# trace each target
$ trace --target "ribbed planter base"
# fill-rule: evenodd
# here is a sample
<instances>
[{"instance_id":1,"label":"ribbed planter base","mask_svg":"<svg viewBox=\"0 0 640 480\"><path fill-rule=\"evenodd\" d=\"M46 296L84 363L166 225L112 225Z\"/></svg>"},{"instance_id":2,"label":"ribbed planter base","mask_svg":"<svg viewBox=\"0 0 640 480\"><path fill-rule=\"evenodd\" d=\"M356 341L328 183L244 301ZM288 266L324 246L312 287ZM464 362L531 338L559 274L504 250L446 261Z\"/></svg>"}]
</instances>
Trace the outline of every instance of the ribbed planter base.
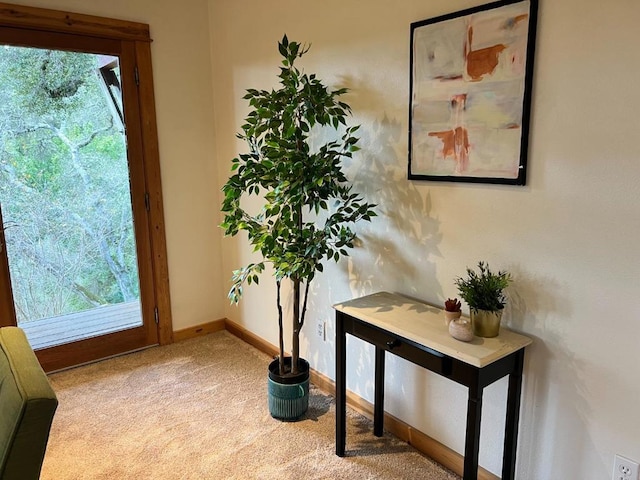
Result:
<instances>
[{"instance_id":1,"label":"ribbed planter base","mask_svg":"<svg viewBox=\"0 0 640 480\"><path fill-rule=\"evenodd\" d=\"M473 332L476 336L488 338L495 337L499 335L501 321L503 310L494 311L478 310L471 309L471 321L473 328Z\"/></svg>"},{"instance_id":2,"label":"ribbed planter base","mask_svg":"<svg viewBox=\"0 0 640 480\"><path fill-rule=\"evenodd\" d=\"M300 373L294 376L290 375L278 375L279 364L278 359L276 359L269 364L268 393L268 401L269 411L272 417L278 419L286 421L298 420L308 409L309 389L309 365L307 361L303 359L299 359L298 365ZM285 365L291 366L291 357L285 358Z\"/></svg>"}]
</instances>

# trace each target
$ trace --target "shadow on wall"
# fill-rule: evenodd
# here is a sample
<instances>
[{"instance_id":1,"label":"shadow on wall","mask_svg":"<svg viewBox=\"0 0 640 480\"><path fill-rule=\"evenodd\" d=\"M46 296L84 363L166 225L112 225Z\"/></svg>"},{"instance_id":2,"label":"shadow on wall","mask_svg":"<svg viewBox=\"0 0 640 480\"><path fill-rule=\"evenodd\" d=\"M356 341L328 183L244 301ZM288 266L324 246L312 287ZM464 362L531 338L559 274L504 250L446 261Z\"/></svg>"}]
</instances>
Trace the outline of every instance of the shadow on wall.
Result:
<instances>
[{"instance_id":1,"label":"shadow on wall","mask_svg":"<svg viewBox=\"0 0 640 480\"><path fill-rule=\"evenodd\" d=\"M530 273L515 267L510 267L514 280L513 286L508 290L509 298L505 311L506 326L514 330L523 332L533 339L533 344L527 349L524 371L524 387L521 407L518 472L527 472L527 478L552 478L558 474L557 467L568 463L578 467L570 473L577 478L599 478L590 466L594 460L584 457L598 450L590 440L589 427L592 412L586 399L590 394L585 391L584 379L592 377L595 372L587 372L588 365L578 359L564 339L572 338L571 332L566 331L566 324L551 323L549 319L570 318L572 314L567 303L563 302L565 287L552 278L536 278ZM609 465L601 464L603 474L608 471ZM559 412L571 412L570 416Z\"/></svg>"},{"instance_id":2,"label":"shadow on wall","mask_svg":"<svg viewBox=\"0 0 640 480\"><path fill-rule=\"evenodd\" d=\"M386 290L398 292L424 299L426 294L430 299L442 295L442 289L436 282L436 266L431 256L441 256L438 247L442 239L439 221L431 216L431 198L429 193L424 198L415 185L406 179L406 158L398 156L398 145L406 145L403 139L404 133L401 122L389 118L385 115L381 120L375 121L371 127L363 132L360 143L364 157L359 169L351 175L356 190L364 193L369 200L377 204L378 217L374 218L371 225L365 225L360 234L361 248L355 249L348 262L342 264L348 277L352 297L358 297L377 290Z\"/></svg>"},{"instance_id":3,"label":"shadow on wall","mask_svg":"<svg viewBox=\"0 0 640 480\"><path fill-rule=\"evenodd\" d=\"M373 218L371 223L363 222L356 227L359 240L347 259L343 259L336 265L328 264L325 272L314 279L308 306L309 315L304 342L312 365L331 375L334 369L333 360L335 325L332 304L383 290L403 293L423 300L442 297L442 289L436 280L436 267L432 257L440 255L438 246L441 241L440 222L431 215L431 199L406 179L405 132L400 121L385 116L361 128L359 145L362 149L355 160L344 161L345 174L352 180L354 191L363 194L367 201L376 203L378 216ZM358 379L358 385L349 384L348 388L369 399L373 391L373 350L369 348L354 349L358 340L349 338L350 351L360 351L359 358L348 361L349 379ZM325 342L319 342L315 329L320 318L330 319Z\"/></svg>"}]
</instances>

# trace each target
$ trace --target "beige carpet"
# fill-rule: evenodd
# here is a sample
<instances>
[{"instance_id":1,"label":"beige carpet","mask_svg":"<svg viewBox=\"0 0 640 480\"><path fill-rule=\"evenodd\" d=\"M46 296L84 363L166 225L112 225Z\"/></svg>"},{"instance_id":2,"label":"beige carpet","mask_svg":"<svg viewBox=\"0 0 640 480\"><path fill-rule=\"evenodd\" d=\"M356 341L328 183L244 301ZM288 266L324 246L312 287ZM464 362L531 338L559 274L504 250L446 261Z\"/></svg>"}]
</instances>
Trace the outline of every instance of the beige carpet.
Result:
<instances>
[{"instance_id":1,"label":"beige carpet","mask_svg":"<svg viewBox=\"0 0 640 480\"><path fill-rule=\"evenodd\" d=\"M455 480L459 478L387 433L383 438L373 437L371 421L349 409L347 423L347 456L341 459L334 454L335 411L332 397L312 387L308 414L302 421L286 423L271 419L266 404L266 372L270 358L225 331L164 347L158 347L51 375L51 380L60 402L53 425L42 474L43 480L92 479L401 479Z\"/></svg>"}]
</instances>

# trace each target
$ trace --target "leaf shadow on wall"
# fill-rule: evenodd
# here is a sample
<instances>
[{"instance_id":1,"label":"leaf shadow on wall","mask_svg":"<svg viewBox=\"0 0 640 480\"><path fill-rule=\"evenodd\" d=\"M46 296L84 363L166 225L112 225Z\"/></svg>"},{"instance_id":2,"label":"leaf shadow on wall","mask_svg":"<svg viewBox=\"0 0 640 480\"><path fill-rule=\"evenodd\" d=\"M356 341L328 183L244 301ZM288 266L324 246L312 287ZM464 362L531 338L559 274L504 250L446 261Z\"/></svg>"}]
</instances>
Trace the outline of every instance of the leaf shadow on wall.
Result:
<instances>
[{"instance_id":1,"label":"leaf shadow on wall","mask_svg":"<svg viewBox=\"0 0 640 480\"><path fill-rule=\"evenodd\" d=\"M516 266L508 267L514 278L513 284L507 291L509 297L505 310L505 325L512 329L521 332L533 339L533 344L527 348L525 358L520 424L520 435L518 451L518 471L529 472L533 478L550 478L554 476L554 468L572 458L571 464L585 468L585 472L573 471L577 478L586 478L594 473L588 468L589 460L597 450L590 438L589 427L593 413L587 399L591 396L584 381L594 375L593 368L575 355L566 339L572 335L569 326L572 313L566 300L568 288L552 277L539 277ZM563 324L557 319L568 319ZM609 468L603 464L603 471Z\"/></svg>"},{"instance_id":2,"label":"leaf shadow on wall","mask_svg":"<svg viewBox=\"0 0 640 480\"><path fill-rule=\"evenodd\" d=\"M401 122L385 116L371 124L363 126L359 144L362 149L354 160L344 163L346 175L352 180L354 191L362 194L367 201L376 203L378 216L356 225L359 241L348 257L318 276L312 285L309 310L315 312L326 312L323 318L334 318L330 308L331 304L383 290L400 293L420 299L433 301L442 295L442 288L436 281L436 266L432 256L440 256L439 245L442 239L439 220L433 217L430 194L422 192L406 178L406 144L403 140L404 133ZM357 358L351 357L348 362L348 389L368 399L373 399L373 380L374 350L369 346L355 347L361 341L348 337L348 352L359 352ZM313 364L319 365L328 360L314 352ZM333 335L328 335L328 341L334 343ZM317 349L327 349L329 345L320 345ZM327 365L325 371L330 371L333 365Z\"/></svg>"},{"instance_id":3,"label":"leaf shadow on wall","mask_svg":"<svg viewBox=\"0 0 640 480\"><path fill-rule=\"evenodd\" d=\"M374 121L370 128L364 129L360 140L362 159L358 162L359 168L352 174L354 189L364 194L368 201L376 203L378 216L373 218L370 225L365 225L358 231L359 242L348 261L340 263L348 276L351 293L355 297L367 294L377 290L387 290L413 296L423 300L427 297L432 300L442 295L442 287L436 283L436 266L431 257L441 255L438 246L442 240L440 221L433 217L430 192L425 195L406 177L406 160L398 155L399 148L405 149L405 143L401 141L403 131L401 122L385 115L382 119ZM350 170L354 165L347 165Z\"/></svg>"}]
</instances>

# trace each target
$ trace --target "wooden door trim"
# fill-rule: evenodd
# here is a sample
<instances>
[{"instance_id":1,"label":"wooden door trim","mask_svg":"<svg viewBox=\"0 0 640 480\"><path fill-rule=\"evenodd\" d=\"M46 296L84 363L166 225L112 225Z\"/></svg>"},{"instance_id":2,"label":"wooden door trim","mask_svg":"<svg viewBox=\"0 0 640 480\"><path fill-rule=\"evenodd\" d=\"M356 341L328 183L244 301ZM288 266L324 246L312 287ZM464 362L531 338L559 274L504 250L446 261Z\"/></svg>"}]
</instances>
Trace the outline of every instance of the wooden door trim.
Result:
<instances>
[{"instance_id":1,"label":"wooden door trim","mask_svg":"<svg viewBox=\"0 0 640 480\"><path fill-rule=\"evenodd\" d=\"M64 33L122 40L130 40L144 42L151 42L148 24L146 24L109 18L41 8L16 5L0 2L0 26Z\"/></svg>"},{"instance_id":2,"label":"wooden door trim","mask_svg":"<svg viewBox=\"0 0 640 480\"><path fill-rule=\"evenodd\" d=\"M135 49L134 42L122 41L120 64L122 94L126 129L128 167L131 196L132 212L135 230L140 295L144 319L155 319L155 310L157 306L157 297L155 289L155 279L153 266L152 241L149 227L150 217L147 207L148 186L146 178L147 163L143 147L143 134L135 72L136 68ZM144 323L148 344L159 343L159 326L154 322L150 321Z\"/></svg>"},{"instance_id":3,"label":"wooden door trim","mask_svg":"<svg viewBox=\"0 0 640 480\"><path fill-rule=\"evenodd\" d=\"M149 236L151 240L151 263L153 271L156 299L156 306L158 313L158 330L159 342L162 346L173 342L173 335L168 264L160 164L159 156L157 128L150 44L136 41L135 48L136 62L138 70L138 95L142 133L143 158L145 159L145 170L149 210Z\"/></svg>"},{"instance_id":4,"label":"wooden door trim","mask_svg":"<svg viewBox=\"0 0 640 480\"><path fill-rule=\"evenodd\" d=\"M6 242L4 232L4 224L2 218L1 205L0 208L0 327L7 326L16 325L16 315L11 286L9 280L9 271L8 258L6 252Z\"/></svg>"},{"instance_id":5,"label":"wooden door trim","mask_svg":"<svg viewBox=\"0 0 640 480\"><path fill-rule=\"evenodd\" d=\"M45 372L53 372L70 367L69 358L73 359L73 367L93 362L99 359L105 359L113 356L127 354L153 345L145 345L144 340L146 333L143 328L134 328L124 338L120 331L82 340L82 348L76 348L77 341L48 348L39 349L35 353L41 365Z\"/></svg>"}]
</instances>

